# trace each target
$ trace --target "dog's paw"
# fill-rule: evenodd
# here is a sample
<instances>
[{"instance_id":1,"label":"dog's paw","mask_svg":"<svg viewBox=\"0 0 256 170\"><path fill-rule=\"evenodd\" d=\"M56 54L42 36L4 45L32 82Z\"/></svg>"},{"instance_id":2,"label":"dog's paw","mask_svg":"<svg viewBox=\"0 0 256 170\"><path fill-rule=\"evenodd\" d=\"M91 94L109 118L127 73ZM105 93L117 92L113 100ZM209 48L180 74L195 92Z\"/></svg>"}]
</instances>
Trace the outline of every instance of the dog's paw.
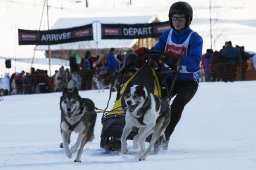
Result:
<instances>
[{"instance_id":1,"label":"dog's paw","mask_svg":"<svg viewBox=\"0 0 256 170\"><path fill-rule=\"evenodd\" d=\"M134 158L138 161L144 161L146 157L147 156L143 153L140 153Z\"/></svg>"},{"instance_id":2,"label":"dog's paw","mask_svg":"<svg viewBox=\"0 0 256 170\"><path fill-rule=\"evenodd\" d=\"M144 161L145 159L145 157L143 155L142 157L138 157L138 161Z\"/></svg>"},{"instance_id":3,"label":"dog's paw","mask_svg":"<svg viewBox=\"0 0 256 170\"><path fill-rule=\"evenodd\" d=\"M65 153L68 158L71 158L72 156L72 154L70 150L68 149L69 150L65 150Z\"/></svg>"},{"instance_id":4,"label":"dog's paw","mask_svg":"<svg viewBox=\"0 0 256 170\"><path fill-rule=\"evenodd\" d=\"M145 160L145 157L144 159L143 154L139 154L137 155L131 160L136 161L141 161Z\"/></svg>"},{"instance_id":5,"label":"dog's paw","mask_svg":"<svg viewBox=\"0 0 256 170\"><path fill-rule=\"evenodd\" d=\"M74 162L81 163L81 160L75 159Z\"/></svg>"},{"instance_id":6,"label":"dog's paw","mask_svg":"<svg viewBox=\"0 0 256 170\"><path fill-rule=\"evenodd\" d=\"M128 149L125 147L123 148L121 148L121 153L123 154L127 154L128 153Z\"/></svg>"},{"instance_id":7,"label":"dog's paw","mask_svg":"<svg viewBox=\"0 0 256 170\"><path fill-rule=\"evenodd\" d=\"M77 151L78 147L77 145L73 145L71 148L71 153L75 153Z\"/></svg>"}]
</instances>

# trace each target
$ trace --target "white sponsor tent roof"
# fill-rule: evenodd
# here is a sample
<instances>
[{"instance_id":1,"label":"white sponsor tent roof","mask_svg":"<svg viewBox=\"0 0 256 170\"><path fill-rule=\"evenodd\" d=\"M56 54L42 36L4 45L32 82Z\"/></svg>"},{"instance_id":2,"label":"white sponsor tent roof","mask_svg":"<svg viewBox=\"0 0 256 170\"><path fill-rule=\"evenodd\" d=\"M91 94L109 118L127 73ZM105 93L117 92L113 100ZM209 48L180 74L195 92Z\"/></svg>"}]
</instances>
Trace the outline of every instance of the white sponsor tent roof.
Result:
<instances>
[{"instance_id":1,"label":"white sponsor tent roof","mask_svg":"<svg viewBox=\"0 0 256 170\"><path fill-rule=\"evenodd\" d=\"M101 28L100 23L109 24L119 24L117 23L126 24L148 23L150 23L157 19L156 17L150 16L129 16L125 17L106 17L84 18L62 18L58 19L51 29L58 29L76 27L93 23L93 34L94 40L88 41L84 41L69 43L59 44L55 45L51 45L51 50L61 50L65 49L66 50L87 49L102 49L114 47L117 48L127 48L131 47L136 43L137 39L131 39L125 40L121 39L117 40L111 39L110 40L106 39L101 39ZM48 50L48 46L46 45L40 45L36 47L36 50Z\"/></svg>"}]
</instances>

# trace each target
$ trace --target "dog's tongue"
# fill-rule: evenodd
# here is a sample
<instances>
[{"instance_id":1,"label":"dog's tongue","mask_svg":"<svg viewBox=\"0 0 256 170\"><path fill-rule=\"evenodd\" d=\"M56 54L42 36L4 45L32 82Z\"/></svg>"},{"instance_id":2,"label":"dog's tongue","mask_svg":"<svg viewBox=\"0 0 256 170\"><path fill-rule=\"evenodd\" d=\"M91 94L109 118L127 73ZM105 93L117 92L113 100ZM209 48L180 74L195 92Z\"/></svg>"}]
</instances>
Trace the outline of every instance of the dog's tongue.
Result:
<instances>
[{"instance_id":1,"label":"dog's tongue","mask_svg":"<svg viewBox=\"0 0 256 170\"><path fill-rule=\"evenodd\" d=\"M67 112L68 119L69 118L71 118L72 117L74 112L75 112L76 109L73 110L69 112Z\"/></svg>"},{"instance_id":2,"label":"dog's tongue","mask_svg":"<svg viewBox=\"0 0 256 170\"><path fill-rule=\"evenodd\" d=\"M129 112L130 112L134 111L132 110L132 106L131 106L129 107L128 108Z\"/></svg>"},{"instance_id":3,"label":"dog's tongue","mask_svg":"<svg viewBox=\"0 0 256 170\"><path fill-rule=\"evenodd\" d=\"M67 114L69 118L71 117L73 112L68 112L68 114Z\"/></svg>"},{"instance_id":4,"label":"dog's tongue","mask_svg":"<svg viewBox=\"0 0 256 170\"><path fill-rule=\"evenodd\" d=\"M134 111L137 105L130 105L128 108L129 111L132 112Z\"/></svg>"}]
</instances>

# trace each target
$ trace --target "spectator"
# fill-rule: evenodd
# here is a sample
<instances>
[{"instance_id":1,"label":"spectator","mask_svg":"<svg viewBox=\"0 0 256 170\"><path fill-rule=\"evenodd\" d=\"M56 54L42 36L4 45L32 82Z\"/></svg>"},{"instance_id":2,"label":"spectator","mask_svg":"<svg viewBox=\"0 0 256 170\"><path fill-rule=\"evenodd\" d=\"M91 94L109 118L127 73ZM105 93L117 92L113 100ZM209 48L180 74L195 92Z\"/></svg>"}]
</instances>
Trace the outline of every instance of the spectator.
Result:
<instances>
[{"instance_id":1,"label":"spectator","mask_svg":"<svg viewBox=\"0 0 256 170\"><path fill-rule=\"evenodd\" d=\"M249 57L248 53L245 52L244 47L245 46L241 46L240 48L241 60L241 80L246 80L246 73L248 65L247 61Z\"/></svg>"},{"instance_id":2,"label":"spectator","mask_svg":"<svg viewBox=\"0 0 256 170\"><path fill-rule=\"evenodd\" d=\"M111 48L107 56L107 69L109 72L113 72L113 73L119 69L119 64L116 58L115 57L115 53L114 55L115 49L116 48Z\"/></svg>"},{"instance_id":3,"label":"spectator","mask_svg":"<svg viewBox=\"0 0 256 170\"><path fill-rule=\"evenodd\" d=\"M207 49L206 52L207 53L202 56L202 63L204 71L205 81L207 82L211 81L211 69L210 64L211 66L211 61L213 50L211 49Z\"/></svg>"},{"instance_id":4,"label":"spectator","mask_svg":"<svg viewBox=\"0 0 256 170\"><path fill-rule=\"evenodd\" d=\"M238 50L232 46L232 42L230 41L229 41L225 43L225 47L222 51L221 55L225 58L225 62L226 76L226 81L230 81L233 82L235 80L236 76L236 68L238 64L239 64L241 60L241 56Z\"/></svg>"},{"instance_id":5,"label":"spectator","mask_svg":"<svg viewBox=\"0 0 256 170\"><path fill-rule=\"evenodd\" d=\"M22 69L21 73L17 73L15 76L15 81L17 92L17 94L23 94L23 85L21 84L23 84L22 80L23 82L23 77L25 73Z\"/></svg>"},{"instance_id":6,"label":"spectator","mask_svg":"<svg viewBox=\"0 0 256 170\"><path fill-rule=\"evenodd\" d=\"M55 91L57 91L57 82L58 70L55 70L54 75L52 76L54 88Z\"/></svg>"},{"instance_id":7,"label":"spectator","mask_svg":"<svg viewBox=\"0 0 256 170\"><path fill-rule=\"evenodd\" d=\"M34 67L33 68L32 66L30 75L32 79L33 89L32 87L32 92L35 93L35 91L37 83L37 73Z\"/></svg>"},{"instance_id":8,"label":"spectator","mask_svg":"<svg viewBox=\"0 0 256 170\"><path fill-rule=\"evenodd\" d=\"M66 73L63 66L62 65L59 69L59 70L56 75L56 84L55 91L63 91L63 90L67 85Z\"/></svg>"},{"instance_id":9,"label":"spectator","mask_svg":"<svg viewBox=\"0 0 256 170\"><path fill-rule=\"evenodd\" d=\"M23 78L23 90L24 94L29 94L33 93L33 81L31 75L28 73L27 72Z\"/></svg>"},{"instance_id":10,"label":"spectator","mask_svg":"<svg viewBox=\"0 0 256 170\"><path fill-rule=\"evenodd\" d=\"M4 95L9 95L10 93L10 82L9 73L5 73L5 74L3 78L3 85Z\"/></svg>"},{"instance_id":11,"label":"spectator","mask_svg":"<svg viewBox=\"0 0 256 170\"><path fill-rule=\"evenodd\" d=\"M226 60L224 56L221 54L224 52L221 52L225 49L225 45L221 47L223 48L221 50L220 48L219 55L219 60L218 69L220 73L220 80L225 82L227 81L227 77L226 74L227 76L226 64Z\"/></svg>"},{"instance_id":12,"label":"spectator","mask_svg":"<svg viewBox=\"0 0 256 170\"><path fill-rule=\"evenodd\" d=\"M221 60L220 55L218 51L214 51L211 58L211 67L210 65L211 69L210 67L211 73L211 81L220 81L221 79L221 75L219 75L223 72L220 72L221 68L220 67L221 63L220 58Z\"/></svg>"},{"instance_id":13,"label":"spectator","mask_svg":"<svg viewBox=\"0 0 256 170\"><path fill-rule=\"evenodd\" d=\"M73 80L75 85L73 85L79 89L81 88L81 79L79 74L79 70L80 58L79 60L80 56L76 53L78 52L72 51L70 56L69 58L69 62L71 74Z\"/></svg>"},{"instance_id":14,"label":"spectator","mask_svg":"<svg viewBox=\"0 0 256 170\"><path fill-rule=\"evenodd\" d=\"M93 65L91 53L90 51L86 51L84 58L83 57L80 65L82 72L82 89L85 90L90 90L92 87L93 68Z\"/></svg>"},{"instance_id":15,"label":"spectator","mask_svg":"<svg viewBox=\"0 0 256 170\"><path fill-rule=\"evenodd\" d=\"M17 73L13 73L11 76L10 80L11 86L11 95L16 95L17 93L16 85L15 80L16 74L19 74Z\"/></svg>"}]
</instances>

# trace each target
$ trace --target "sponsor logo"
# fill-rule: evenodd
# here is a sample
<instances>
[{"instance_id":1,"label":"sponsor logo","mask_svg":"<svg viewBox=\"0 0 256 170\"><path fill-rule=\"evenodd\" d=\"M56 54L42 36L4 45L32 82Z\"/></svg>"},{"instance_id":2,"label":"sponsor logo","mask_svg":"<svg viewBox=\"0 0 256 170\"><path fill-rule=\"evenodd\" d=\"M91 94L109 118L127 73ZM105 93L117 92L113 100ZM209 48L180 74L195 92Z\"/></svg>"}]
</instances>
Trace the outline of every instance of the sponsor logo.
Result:
<instances>
[{"instance_id":1,"label":"sponsor logo","mask_svg":"<svg viewBox=\"0 0 256 170\"><path fill-rule=\"evenodd\" d=\"M21 40L26 41L33 41L37 40L37 35L35 34L28 34L24 33L26 34L21 34Z\"/></svg>"}]
</instances>

